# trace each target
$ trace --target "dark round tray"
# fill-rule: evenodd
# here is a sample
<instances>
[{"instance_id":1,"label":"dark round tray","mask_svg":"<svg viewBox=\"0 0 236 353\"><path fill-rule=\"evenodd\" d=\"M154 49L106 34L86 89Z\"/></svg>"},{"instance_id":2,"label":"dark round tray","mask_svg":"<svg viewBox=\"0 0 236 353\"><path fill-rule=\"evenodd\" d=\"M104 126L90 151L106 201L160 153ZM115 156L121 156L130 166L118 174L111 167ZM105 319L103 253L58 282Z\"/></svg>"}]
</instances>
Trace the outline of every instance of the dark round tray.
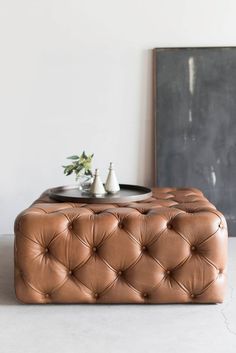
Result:
<instances>
[{"instance_id":1,"label":"dark round tray","mask_svg":"<svg viewBox=\"0 0 236 353\"><path fill-rule=\"evenodd\" d=\"M82 191L78 189L78 187L74 185L72 186L62 186L49 189L49 198L59 201L69 202L92 203L123 203L139 201L144 200L151 197L152 193L151 189L141 186L124 184L120 184L120 191L115 194L106 194L102 196L96 197L86 193L82 193Z\"/></svg>"}]
</instances>

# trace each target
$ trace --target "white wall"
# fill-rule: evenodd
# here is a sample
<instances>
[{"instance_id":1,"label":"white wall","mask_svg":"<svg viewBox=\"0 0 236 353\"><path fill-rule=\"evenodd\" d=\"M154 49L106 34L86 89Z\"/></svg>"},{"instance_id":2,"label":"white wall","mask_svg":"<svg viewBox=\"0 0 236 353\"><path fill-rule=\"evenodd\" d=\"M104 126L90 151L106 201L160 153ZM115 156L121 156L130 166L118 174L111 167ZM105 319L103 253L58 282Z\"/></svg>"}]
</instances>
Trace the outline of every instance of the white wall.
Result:
<instances>
[{"instance_id":1,"label":"white wall","mask_svg":"<svg viewBox=\"0 0 236 353\"><path fill-rule=\"evenodd\" d=\"M119 180L125 182L151 185L153 181L153 144L152 133L153 127L151 109L151 51L152 47L182 46L235 45L235 22L236 2L232 0L164 0L20 0L0 0L0 116L1 122L0 157L0 233L11 233L13 229L13 221L18 212L29 205L43 190L51 186L70 183L74 180L63 176L61 165L65 162L65 156L85 150L96 154L94 166L99 167L105 173L110 159L115 163Z\"/></svg>"}]
</instances>

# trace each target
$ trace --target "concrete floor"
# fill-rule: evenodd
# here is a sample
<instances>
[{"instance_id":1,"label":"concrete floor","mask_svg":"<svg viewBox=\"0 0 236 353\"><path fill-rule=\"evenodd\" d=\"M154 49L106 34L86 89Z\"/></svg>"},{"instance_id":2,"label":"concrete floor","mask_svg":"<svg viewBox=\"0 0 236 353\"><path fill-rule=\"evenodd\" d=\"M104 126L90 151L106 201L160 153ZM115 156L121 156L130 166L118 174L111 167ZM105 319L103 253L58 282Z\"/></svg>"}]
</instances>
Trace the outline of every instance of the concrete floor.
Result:
<instances>
[{"instance_id":1,"label":"concrete floor","mask_svg":"<svg viewBox=\"0 0 236 353\"><path fill-rule=\"evenodd\" d=\"M53 305L43 306L18 304L15 299L13 288L13 236L0 236L0 353L72 353L76 352L87 353L97 352L118 353L150 353L154 352L183 353L231 353L236 352L236 239L229 239L229 290L224 304L218 305L159 305L147 306L117 305L113 306L109 305L96 306L82 305Z\"/></svg>"}]
</instances>

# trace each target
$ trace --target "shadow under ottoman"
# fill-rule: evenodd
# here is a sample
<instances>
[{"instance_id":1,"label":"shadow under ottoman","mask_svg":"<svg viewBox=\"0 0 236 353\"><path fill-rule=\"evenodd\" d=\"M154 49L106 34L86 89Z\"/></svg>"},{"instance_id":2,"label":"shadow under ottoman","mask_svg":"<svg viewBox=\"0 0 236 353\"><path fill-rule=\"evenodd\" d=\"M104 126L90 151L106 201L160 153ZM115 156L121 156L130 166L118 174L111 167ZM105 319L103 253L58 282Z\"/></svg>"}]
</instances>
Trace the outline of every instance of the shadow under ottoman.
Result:
<instances>
[{"instance_id":1,"label":"shadow under ottoman","mask_svg":"<svg viewBox=\"0 0 236 353\"><path fill-rule=\"evenodd\" d=\"M15 287L17 299L25 303L197 303L218 303L223 301L225 289L227 250L227 226L224 216L196 189L154 188L153 197L145 201L126 204L100 204L56 203L48 197L47 191L31 206L18 216L15 223Z\"/></svg>"}]
</instances>

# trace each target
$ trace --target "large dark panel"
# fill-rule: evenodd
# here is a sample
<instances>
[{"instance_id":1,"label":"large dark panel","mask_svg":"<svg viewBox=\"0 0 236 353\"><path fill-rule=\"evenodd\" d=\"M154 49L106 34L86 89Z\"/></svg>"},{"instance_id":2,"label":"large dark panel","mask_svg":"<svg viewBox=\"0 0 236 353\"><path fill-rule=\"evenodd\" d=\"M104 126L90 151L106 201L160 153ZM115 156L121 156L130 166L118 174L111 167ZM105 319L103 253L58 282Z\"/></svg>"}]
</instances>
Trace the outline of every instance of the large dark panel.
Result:
<instances>
[{"instance_id":1,"label":"large dark panel","mask_svg":"<svg viewBox=\"0 0 236 353\"><path fill-rule=\"evenodd\" d=\"M182 48L178 49L155 49L155 73L156 91L155 96L156 130L156 176L158 186L195 187L200 188L206 195L224 214L228 222L230 236L236 236L236 48Z\"/></svg>"}]
</instances>

